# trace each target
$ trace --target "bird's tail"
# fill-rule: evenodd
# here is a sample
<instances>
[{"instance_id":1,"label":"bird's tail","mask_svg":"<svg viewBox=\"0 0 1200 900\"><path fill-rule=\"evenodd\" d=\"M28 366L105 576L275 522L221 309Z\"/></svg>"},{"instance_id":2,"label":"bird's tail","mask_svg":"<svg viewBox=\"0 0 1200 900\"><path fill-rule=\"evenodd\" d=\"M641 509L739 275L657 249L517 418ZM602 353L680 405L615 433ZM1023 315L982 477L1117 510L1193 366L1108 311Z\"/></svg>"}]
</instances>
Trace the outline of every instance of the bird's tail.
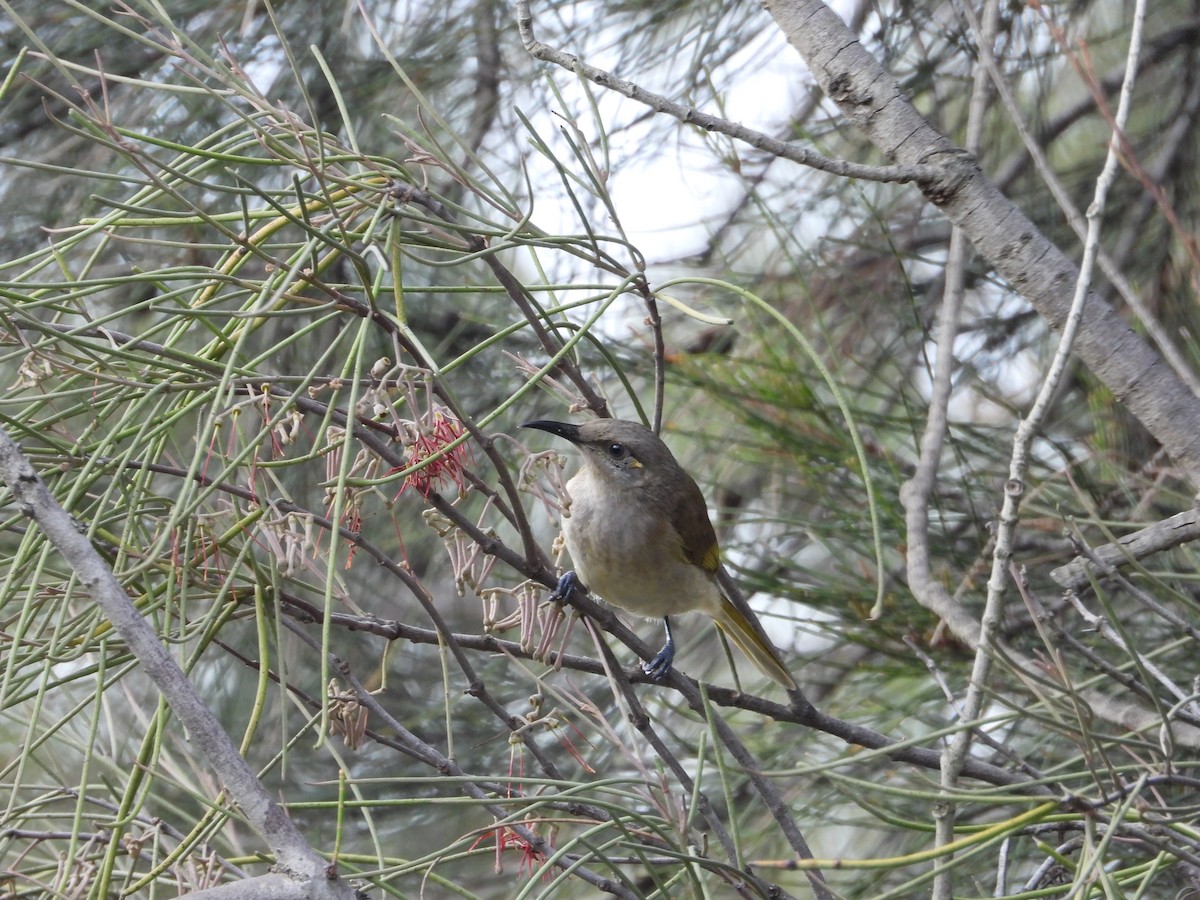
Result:
<instances>
[{"instance_id":1,"label":"bird's tail","mask_svg":"<svg viewBox=\"0 0 1200 900\"><path fill-rule=\"evenodd\" d=\"M788 690L797 690L797 685L781 660L778 653L749 610L743 611L727 596L723 596L719 611L712 617L720 628L747 658L751 660L760 671Z\"/></svg>"}]
</instances>

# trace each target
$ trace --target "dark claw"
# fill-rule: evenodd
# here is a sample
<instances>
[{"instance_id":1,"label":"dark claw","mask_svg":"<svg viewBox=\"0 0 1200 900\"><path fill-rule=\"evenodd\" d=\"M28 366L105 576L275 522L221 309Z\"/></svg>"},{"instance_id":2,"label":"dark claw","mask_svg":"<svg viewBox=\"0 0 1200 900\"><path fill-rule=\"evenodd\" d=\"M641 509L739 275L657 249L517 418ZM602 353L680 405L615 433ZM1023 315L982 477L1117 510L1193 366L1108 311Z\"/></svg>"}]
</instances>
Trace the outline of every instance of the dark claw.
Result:
<instances>
[{"instance_id":1,"label":"dark claw","mask_svg":"<svg viewBox=\"0 0 1200 900\"><path fill-rule=\"evenodd\" d=\"M550 596L550 600L562 603L568 603L573 592L578 591L586 593L586 589L574 571L566 572L561 576L555 589Z\"/></svg>"},{"instance_id":2,"label":"dark claw","mask_svg":"<svg viewBox=\"0 0 1200 900\"><path fill-rule=\"evenodd\" d=\"M664 680L672 666L674 655L674 649L673 645L668 644L650 661L642 663L641 669L650 679L656 682Z\"/></svg>"},{"instance_id":3,"label":"dark claw","mask_svg":"<svg viewBox=\"0 0 1200 900\"><path fill-rule=\"evenodd\" d=\"M642 664L642 671L653 681L662 681L671 669L676 650L670 625L669 619L664 619L666 634L666 642L657 654L649 661Z\"/></svg>"}]
</instances>

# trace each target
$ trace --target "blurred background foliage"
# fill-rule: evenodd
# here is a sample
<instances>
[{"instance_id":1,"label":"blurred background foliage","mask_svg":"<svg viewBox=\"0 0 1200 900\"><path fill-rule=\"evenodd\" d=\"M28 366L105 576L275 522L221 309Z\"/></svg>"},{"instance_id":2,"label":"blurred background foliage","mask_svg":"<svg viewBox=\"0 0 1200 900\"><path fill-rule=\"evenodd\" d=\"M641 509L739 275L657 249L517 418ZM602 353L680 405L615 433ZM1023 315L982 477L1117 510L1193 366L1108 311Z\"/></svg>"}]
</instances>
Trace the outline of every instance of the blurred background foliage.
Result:
<instances>
[{"instance_id":1,"label":"blurred background foliage","mask_svg":"<svg viewBox=\"0 0 1200 900\"><path fill-rule=\"evenodd\" d=\"M973 656L907 593L901 485L912 472L925 415L949 226L911 187L836 180L653 115L527 57L509 4L492 1L3 3L0 106L0 417L88 533L313 840L374 891L406 896L591 896L383 729L362 739L363 714L319 646L338 654L412 733L452 756L527 825L640 896L726 896L690 791L658 762L604 678L497 651L489 633L532 651L540 639L556 516L552 484L563 461L515 430L529 417L568 418L599 398L626 419L653 413L656 359L645 289L675 279L663 316L666 437L709 495L729 560L814 703L825 712L931 748L957 726L950 694L962 692ZM1200 896L1194 790L1164 783L1136 815L1124 803L1127 784L1168 772L1195 779L1194 748L1079 714L1079 687L1100 682L1118 700L1198 718L1143 662L1191 690L1197 649L1195 557L1185 544L1092 598L1126 638L1124 648L1083 627L1047 574L1076 555L1071 535L1095 544L1191 506L1191 495L1147 433L1081 368L1063 386L1037 447L1015 559L1075 643L1049 642L1014 591L1004 638L1059 674L998 672L978 757L1091 797L1120 796L1086 815L1067 812L957 859L964 896ZM149 896L259 870L258 850L65 565L10 506L1 532L0 877L12 896ZM817 92L756 2L549 2L534 5L539 38L701 110L770 117L761 126L836 157L881 162ZM1174 0L1152 4L1128 157L1139 162L1109 202L1104 243L1120 271L1194 364L1200 9ZM972 262L947 447L931 515L934 573L972 612L980 609L1013 431L1054 344L1044 323L978 260ZM1129 38L1128 5L1112 0L1003 4L996 49L1028 127L1080 207L1089 199ZM745 709L716 708L774 779L817 857L894 857L926 848L937 775ZM951 2L848 3L845 15L930 119L962 139L975 41ZM638 688L654 723L752 860L792 855L766 807L705 721L669 691ZM981 166L1062 247L1079 246L1005 113L989 115ZM920 896L929 862L826 874L840 897ZM727 685L732 677L710 627L688 620L678 663L686 673ZM1029 801L968 779L959 813L964 832L1027 810ZM641 190L666 159L700 216L651 231L674 195ZM436 636L439 619L466 637L475 683ZM803 896L804 875L758 871ZM514 554L496 563L479 546L496 537ZM809 344L791 338L765 306L800 328ZM569 652L597 655L576 626Z\"/></svg>"}]
</instances>

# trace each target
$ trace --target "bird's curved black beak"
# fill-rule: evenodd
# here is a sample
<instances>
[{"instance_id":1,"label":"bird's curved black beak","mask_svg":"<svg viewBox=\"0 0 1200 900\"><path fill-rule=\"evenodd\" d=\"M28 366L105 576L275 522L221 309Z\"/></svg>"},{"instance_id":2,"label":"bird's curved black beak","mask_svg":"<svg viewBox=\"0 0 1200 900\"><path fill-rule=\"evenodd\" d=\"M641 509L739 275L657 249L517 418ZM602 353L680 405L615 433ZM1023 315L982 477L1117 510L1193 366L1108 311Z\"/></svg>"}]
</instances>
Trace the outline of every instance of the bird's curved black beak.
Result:
<instances>
[{"instance_id":1,"label":"bird's curved black beak","mask_svg":"<svg viewBox=\"0 0 1200 900\"><path fill-rule=\"evenodd\" d=\"M579 425L549 420L535 420L523 423L519 427L541 430L563 438L574 444L579 443Z\"/></svg>"}]
</instances>

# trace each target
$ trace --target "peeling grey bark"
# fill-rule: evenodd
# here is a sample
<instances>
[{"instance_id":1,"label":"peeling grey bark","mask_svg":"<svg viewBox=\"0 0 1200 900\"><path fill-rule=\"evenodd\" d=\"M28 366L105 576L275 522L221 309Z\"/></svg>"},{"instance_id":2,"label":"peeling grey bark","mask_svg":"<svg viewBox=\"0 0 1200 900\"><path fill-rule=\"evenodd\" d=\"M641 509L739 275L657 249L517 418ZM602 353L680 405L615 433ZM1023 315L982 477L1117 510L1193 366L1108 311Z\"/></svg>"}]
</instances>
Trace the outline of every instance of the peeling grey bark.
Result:
<instances>
[{"instance_id":1,"label":"peeling grey bark","mask_svg":"<svg viewBox=\"0 0 1200 900\"><path fill-rule=\"evenodd\" d=\"M766 0L764 7L805 60L823 90L890 161L903 165L940 166L945 176L921 183L922 193L965 233L981 256L1056 330L1063 327L1079 268L981 172L974 159L933 126L912 106L896 81L857 40L834 11L819 0ZM1076 355L1165 448L1184 476L1200 487L1200 401L1171 370L1157 351L1130 328L1103 296L1091 291L1074 348Z\"/></svg>"}]
</instances>

